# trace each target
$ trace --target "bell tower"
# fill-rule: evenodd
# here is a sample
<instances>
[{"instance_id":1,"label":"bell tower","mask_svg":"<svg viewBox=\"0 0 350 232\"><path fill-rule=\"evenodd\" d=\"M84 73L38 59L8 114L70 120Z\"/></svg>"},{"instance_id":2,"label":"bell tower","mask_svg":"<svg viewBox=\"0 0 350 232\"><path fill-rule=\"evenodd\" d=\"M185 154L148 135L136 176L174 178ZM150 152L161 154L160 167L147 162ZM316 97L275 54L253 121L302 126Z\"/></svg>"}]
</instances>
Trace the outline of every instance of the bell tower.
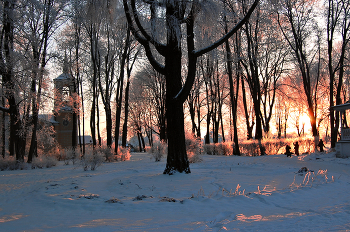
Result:
<instances>
[{"instance_id":1,"label":"bell tower","mask_svg":"<svg viewBox=\"0 0 350 232\"><path fill-rule=\"evenodd\" d=\"M73 136L73 126L78 124L73 122L73 112L74 112L72 99L72 95L74 91L74 80L70 74L69 75L68 66L65 58L63 68L63 73L54 79L55 92L54 105L54 111L55 119L58 123L55 125L56 137L57 141L63 149L64 148L71 147L73 142L73 137L75 140L77 145L77 134ZM76 134L77 130L74 130Z\"/></svg>"}]
</instances>

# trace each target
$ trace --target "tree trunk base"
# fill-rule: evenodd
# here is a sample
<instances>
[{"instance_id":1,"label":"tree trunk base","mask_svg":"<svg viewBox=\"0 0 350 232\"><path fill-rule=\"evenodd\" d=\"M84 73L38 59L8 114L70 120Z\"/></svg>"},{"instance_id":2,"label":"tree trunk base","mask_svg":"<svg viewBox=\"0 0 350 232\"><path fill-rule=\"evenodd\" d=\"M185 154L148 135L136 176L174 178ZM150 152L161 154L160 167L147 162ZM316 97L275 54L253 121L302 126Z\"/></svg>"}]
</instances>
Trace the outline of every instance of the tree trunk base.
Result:
<instances>
[{"instance_id":1,"label":"tree trunk base","mask_svg":"<svg viewBox=\"0 0 350 232\"><path fill-rule=\"evenodd\" d=\"M187 174L190 174L191 172L189 166L189 165L186 167L179 168L171 167L171 166L167 164L165 169L163 173L164 174L172 175L178 172L180 173L184 173L183 172Z\"/></svg>"}]
</instances>

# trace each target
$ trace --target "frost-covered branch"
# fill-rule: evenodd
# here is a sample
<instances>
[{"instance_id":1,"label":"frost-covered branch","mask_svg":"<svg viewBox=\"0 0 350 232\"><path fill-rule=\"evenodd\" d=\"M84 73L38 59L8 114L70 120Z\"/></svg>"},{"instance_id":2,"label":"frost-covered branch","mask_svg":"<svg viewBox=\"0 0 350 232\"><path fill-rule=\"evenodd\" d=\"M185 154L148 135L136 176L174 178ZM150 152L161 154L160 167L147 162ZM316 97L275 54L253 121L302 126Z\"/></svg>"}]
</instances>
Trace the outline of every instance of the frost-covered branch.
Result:
<instances>
[{"instance_id":1,"label":"frost-covered branch","mask_svg":"<svg viewBox=\"0 0 350 232\"><path fill-rule=\"evenodd\" d=\"M128 23L133 35L144 48L146 53L146 55L149 60L149 61L154 68L160 73L164 74L165 72L165 70L164 65L161 64L157 61L152 53L151 46L150 48L150 43L147 39L140 35L134 26L133 21L131 17L129 7L127 3L127 0L123 0L123 3L126 16Z\"/></svg>"},{"instance_id":2,"label":"frost-covered branch","mask_svg":"<svg viewBox=\"0 0 350 232\"><path fill-rule=\"evenodd\" d=\"M174 100L178 100L184 102L187 98L187 97L191 90L195 79L196 66L197 58L202 55L213 50L222 44L227 40L235 33L239 30L250 17L252 13L258 4L259 0L255 0L255 1L243 19L230 31L224 36L209 46L200 50L195 51L194 42L194 24L196 9L195 4L193 4L190 12L187 18L186 17L187 33L188 57L188 75L185 83L182 88L179 92L174 98Z\"/></svg>"},{"instance_id":3,"label":"frost-covered branch","mask_svg":"<svg viewBox=\"0 0 350 232\"><path fill-rule=\"evenodd\" d=\"M186 21L187 31L187 35L188 57L188 72L186 80L182 88L179 92L174 98L174 100L178 100L182 102L185 102L193 86L194 80L195 80L196 68L197 57L194 52L195 51L194 38L194 30L195 10L196 10L194 4L193 4L190 12L188 16Z\"/></svg>"},{"instance_id":4,"label":"frost-covered branch","mask_svg":"<svg viewBox=\"0 0 350 232\"><path fill-rule=\"evenodd\" d=\"M137 27L140 31L146 40L148 41L153 45L154 45L158 52L162 55L164 55L165 49L165 45L158 42L151 36L147 33L143 26L142 26L138 16L137 10L135 4L135 0L131 0L132 13L133 13L134 20L137 26Z\"/></svg>"},{"instance_id":5,"label":"frost-covered branch","mask_svg":"<svg viewBox=\"0 0 350 232\"><path fill-rule=\"evenodd\" d=\"M221 45L227 40L241 28L249 19L254 10L258 4L259 2L259 0L255 0L253 4L247 13L241 21L225 35L221 38L212 44L206 47L195 52L195 56L198 57L213 50Z\"/></svg>"}]
</instances>

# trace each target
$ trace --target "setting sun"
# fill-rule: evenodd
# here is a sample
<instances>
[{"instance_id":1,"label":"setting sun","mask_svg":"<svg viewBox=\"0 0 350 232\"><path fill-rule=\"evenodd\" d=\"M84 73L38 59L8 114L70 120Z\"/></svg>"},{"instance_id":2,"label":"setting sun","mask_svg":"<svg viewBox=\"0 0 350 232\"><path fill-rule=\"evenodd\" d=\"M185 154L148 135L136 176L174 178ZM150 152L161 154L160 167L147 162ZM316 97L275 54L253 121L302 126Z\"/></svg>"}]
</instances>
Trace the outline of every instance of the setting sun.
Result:
<instances>
[{"instance_id":1,"label":"setting sun","mask_svg":"<svg viewBox=\"0 0 350 232\"><path fill-rule=\"evenodd\" d=\"M300 117L299 122L300 126L304 126L303 125L307 127L309 127L310 121L310 120L309 116L305 113L303 113Z\"/></svg>"},{"instance_id":2,"label":"setting sun","mask_svg":"<svg viewBox=\"0 0 350 232\"><path fill-rule=\"evenodd\" d=\"M299 128L303 131L305 131L302 133L307 133L311 128L310 120L309 116L305 113L304 113L300 115L299 120Z\"/></svg>"}]
</instances>

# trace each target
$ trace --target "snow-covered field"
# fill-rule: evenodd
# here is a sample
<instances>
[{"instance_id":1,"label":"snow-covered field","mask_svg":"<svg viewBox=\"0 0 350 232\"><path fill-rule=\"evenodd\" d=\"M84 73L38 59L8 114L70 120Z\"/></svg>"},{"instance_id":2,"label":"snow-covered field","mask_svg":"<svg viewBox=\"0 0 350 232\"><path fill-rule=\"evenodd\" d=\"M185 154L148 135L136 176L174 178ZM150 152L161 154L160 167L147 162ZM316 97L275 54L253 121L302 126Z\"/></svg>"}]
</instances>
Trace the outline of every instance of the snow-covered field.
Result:
<instances>
[{"instance_id":1,"label":"snow-covered field","mask_svg":"<svg viewBox=\"0 0 350 232\"><path fill-rule=\"evenodd\" d=\"M334 153L314 154L304 156L288 158L284 155L277 155L257 157L213 156L203 155L203 162L191 164L191 174L163 175L165 159L160 162L154 162L149 154L133 153L130 161L104 164L93 171L83 171L82 167L60 163L55 167L47 169L8 171L0 171L0 231L226 231L350 231L350 159L336 159ZM298 173L304 167L311 171Z\"/></svg>"}]
</instances>

